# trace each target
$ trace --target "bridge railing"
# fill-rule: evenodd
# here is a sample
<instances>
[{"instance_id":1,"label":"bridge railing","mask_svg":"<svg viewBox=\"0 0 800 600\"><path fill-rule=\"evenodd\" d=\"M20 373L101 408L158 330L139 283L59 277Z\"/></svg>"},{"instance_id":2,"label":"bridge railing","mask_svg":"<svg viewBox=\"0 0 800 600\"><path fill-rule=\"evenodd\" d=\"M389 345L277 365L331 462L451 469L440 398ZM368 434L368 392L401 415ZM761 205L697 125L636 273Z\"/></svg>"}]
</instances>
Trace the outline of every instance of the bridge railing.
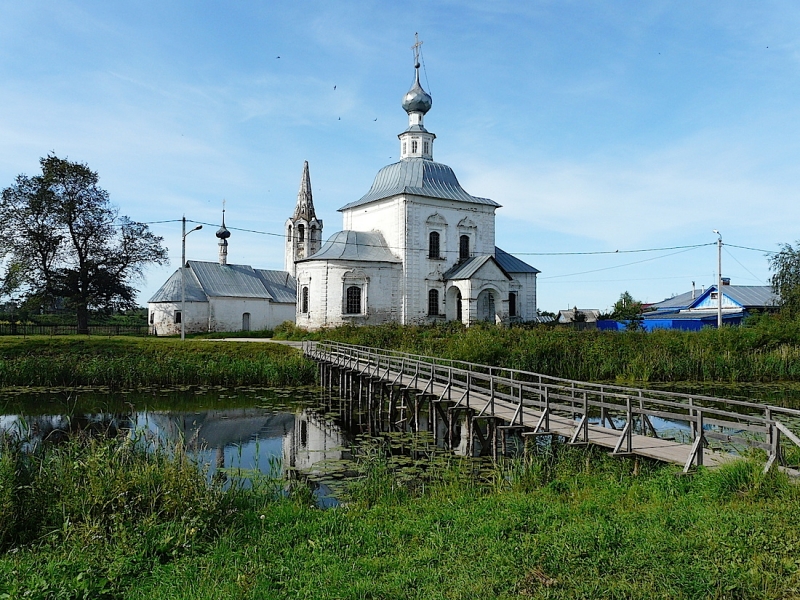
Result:
<instances>
[{"instance_id":1,"label":"bridge railing","mask_svg":"<svg viewBox=\"0 0 800 600\"><path fill-rule=\"evenodd\" d=\"M631 452L633 434L659 436L654 420L672 423L671 433L674 441L693 444L689 460L702 465L703 449L712 440L733 448L756 447L768 452L768 468L782 457L782 444L790 442L800 446L800 410L749 401L726 399L708 396L569 380L525 371L335 342L307 342L303 349L308 356L387 380L391 384L410 387L422 393L453 402L455 407L480 408L479 416L495 416L497 403L512 408L511 426L529 427L537 431L547 431L551 415L568 416L577 423L571 442L588 441L588 424L603 426L620 433L615 452ZM536 423L525 423L526 411L538 412Z\"/></svg>"}]
</instances>

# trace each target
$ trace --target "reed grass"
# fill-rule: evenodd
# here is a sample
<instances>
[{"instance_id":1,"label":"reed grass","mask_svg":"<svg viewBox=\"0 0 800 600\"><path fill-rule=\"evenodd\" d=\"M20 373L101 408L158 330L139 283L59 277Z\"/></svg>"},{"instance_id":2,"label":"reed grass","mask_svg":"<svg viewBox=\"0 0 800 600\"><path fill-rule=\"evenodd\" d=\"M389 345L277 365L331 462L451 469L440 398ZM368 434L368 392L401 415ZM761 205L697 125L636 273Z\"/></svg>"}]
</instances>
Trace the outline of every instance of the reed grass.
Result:
<instances>
[{"instance_id":1,"label":"reed grass","mask_svg":"<svg viewBox=\"0 0 800 600\"><path fill-rule=\"evenodd\" d=\"M117 389L180 384L222 385L231 386L254 385L276 386L314 383L316 371L313 363L305 359L294 349L267 343L237 343L167 339L109 338L63 338L32 337L28 338L0 338L0 386L106 386Z\"/></svg>"},{"instance_id":2,"label":"reed grass","mask_svg":"<svg viewBox=\"0 0 800 600\"><path fill-rule=\"evenodd\" d=\"M342 327L309 334L293 329L276 331L276 335L294 338L327 339L368 346L519 369L576 380L662 382L688 381L751 382L800 381L800 322L768 316L741 327L708 328L695 332L673 330L608 332L602 331L580 331L564 328L542 327L533 328L478 325L468 328L452 323L435 326L409 326L389 325L365 327Z\"/></svg>"}]
</instances>

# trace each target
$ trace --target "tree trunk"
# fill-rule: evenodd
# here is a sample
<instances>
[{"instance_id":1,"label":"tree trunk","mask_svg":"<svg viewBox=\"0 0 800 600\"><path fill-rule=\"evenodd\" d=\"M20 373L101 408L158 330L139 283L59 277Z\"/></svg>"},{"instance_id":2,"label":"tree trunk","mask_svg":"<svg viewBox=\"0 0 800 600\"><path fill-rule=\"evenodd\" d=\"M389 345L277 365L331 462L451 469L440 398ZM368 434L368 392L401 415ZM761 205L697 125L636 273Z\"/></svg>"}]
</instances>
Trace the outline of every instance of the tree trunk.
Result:
<instances>
[{"instance_id":1,"label":"tree trunk","mask_svg":"<svg viewBox=\"0 0 800 600\"><path fill-rule=\"evenodd\" d=\"M89 335L88 320L88 308L84 306L77 308L77 334Z\"/></svg>"}]
</instances>

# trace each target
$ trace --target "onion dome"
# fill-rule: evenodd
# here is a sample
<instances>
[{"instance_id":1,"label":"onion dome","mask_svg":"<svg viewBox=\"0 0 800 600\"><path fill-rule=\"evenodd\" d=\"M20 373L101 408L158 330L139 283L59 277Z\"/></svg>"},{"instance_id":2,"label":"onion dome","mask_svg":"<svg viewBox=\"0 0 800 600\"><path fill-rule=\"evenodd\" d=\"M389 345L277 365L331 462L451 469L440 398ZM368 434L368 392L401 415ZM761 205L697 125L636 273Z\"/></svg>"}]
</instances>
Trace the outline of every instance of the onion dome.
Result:
<instances>
[{"instance_id":1,"label":"onion dome","mask_svg":"<svg viewBox=\"0 0 800 600\"><path fill-rule=\"evenodd\" d=\"M424 115L432 108L432 97L421 87L419 77L419 70L420 64L416 62L415 67L416 74L414 84L404 97L402 103L402 107L407 113L418 112Z\"/></svg>"},{"instance_id":2,"label":"onion dome","mask_svg":"<svg viewBox=\"0 0 800 600\"><path fill-rule=\"evenodd\" d=\"M223 214L222 225L217 231L215 235L221 240L225 240L231 236L231 232L226 228L224 218L224 209Z\"/></svg>"}]
</instances>

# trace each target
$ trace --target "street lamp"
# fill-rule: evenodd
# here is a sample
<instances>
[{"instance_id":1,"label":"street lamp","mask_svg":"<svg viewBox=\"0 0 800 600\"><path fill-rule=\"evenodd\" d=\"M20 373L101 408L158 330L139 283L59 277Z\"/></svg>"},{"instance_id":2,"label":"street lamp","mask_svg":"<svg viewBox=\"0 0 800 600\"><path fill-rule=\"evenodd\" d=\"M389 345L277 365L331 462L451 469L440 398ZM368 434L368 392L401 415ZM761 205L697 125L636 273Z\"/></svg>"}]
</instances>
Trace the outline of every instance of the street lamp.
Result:
<instances>
[{"instance_id":1,"label":"street lamp","mask_svg":"<svg viewBox=\"0 0 800 600\"><path fill-rule=\"evenodd\" d=\"M181 286L182 290L181 297L181 340L185 341L185 320L186 316L185 309L185 276L186 254L186 236L196 230L202 229L202 225L198 225L194 228L187 232L186 229L186 221L185 216L182 219L182 250L181 273Z\"/></svg>"},{"instance_id":2,"label":"street lamp","mask_svg":"<svg viewBox=\"0 0 800 600\"><path fill-rule=\"evenodd\" d=\"M711 231L719 236L717 244L718 248L718 286L717 293L718 297L717 320L718 329L722 327L722 281L721 268L722 238L721 233L716 229Z\"/></svg>"}]
</instances>

